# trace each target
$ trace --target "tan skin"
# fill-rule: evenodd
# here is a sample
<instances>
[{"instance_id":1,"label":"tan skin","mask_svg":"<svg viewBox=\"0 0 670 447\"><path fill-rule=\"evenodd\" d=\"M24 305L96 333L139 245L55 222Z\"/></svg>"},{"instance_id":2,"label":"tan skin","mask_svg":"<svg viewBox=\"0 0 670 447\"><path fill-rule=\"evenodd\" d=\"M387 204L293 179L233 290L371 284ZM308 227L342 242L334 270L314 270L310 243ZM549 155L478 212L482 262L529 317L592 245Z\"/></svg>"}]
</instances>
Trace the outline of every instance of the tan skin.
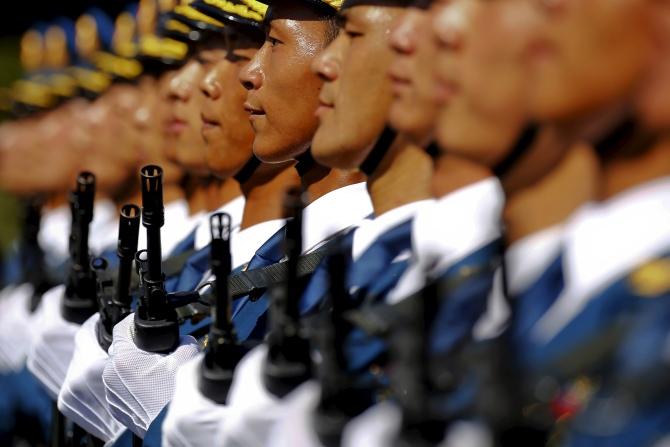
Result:
<instances>
[{"instance_id":1,"label":"tan skin","mask_svg":"<svg viewBox=\"0 0 670 447\"><path fill-rule=\"evenodd\" d=\"M389 43L395 54L394 60L389 70L394 89L394 97L389 117L390 124L418 144L425 146L434 138L434 124L440 106L435 102L434 64L438 46L430 30L433 13L424 1L420 0L406 9L405 13L396 21L389 37ZM459 156L443 153L435 160L431 189L434 197L441 197L460 188L490 176L490 172L486 167Z\"/></svg>"},{"instance_id":2,"label":"tan skin","mask_svg":"<svg viewBox=\"0 0 670 447\"><path fill-rule=\"evenodd\" d=\"M179 166L189 174L184 184L184 188L190 212L193 213L215 209L219 206L220 200L226 200L228 197L219 197L221 192L220 183L212 181L206 161L205 143L200 132L201 123L200 112L204 98L199 86L207 70L211 68L202 55L209 51L204 44L199 44L189 60L166 80L166 99L170 106L165 116L164 129L167 158Z\"/></svg>"},{"instance_id":3,"label":"tan skin","mask_svg":"<svg viewBox=\"0 0 670 447\"><path fill-rule=\"evenodd\" d=\"M14 128L12 136L5 139L6 155L3 159L2 180L3 188L11 192L22 196L34 194L64 196L73 186L77 173L85 168L84 155L70 145L76 126L79 108L87 106L85 102L73 101L65 104L53 110L25 119Z\"/></svg>"},{"instance_id":4,"label":"tan skin","mask_svg":"<svg viewBox=\"0 0 670 447\"><path fill-rule=\"evenodd\" d=\"M651 51L653 63L636 93L635 102L635 110L640 121L649 131L660 135L654 145L646 151L629 157L615 157L606 161L604 168L603 198L608 198L626 190L647 182L670 175L670 89L668 82L670 75L670 2L660 1L649 4L653 46Z\"/></svg>"},{"instance_id":5,"label":"tan skin","mask_svg":"<svg viewBox=\"0 0 670 447\"><path fill-rule=\"evenodd\" d=\"M254 133L245 110L246 90L238 81L240 70L256 53L262 43L229 25L219 38L211 43L211 49L202 55L211 68L203 77L200 87L204 97L201 113L201 130L205 141L208 166L223 181L223 187L237 193L241 190L245 198L245 205L241 226L241 230L268 220L282 218L283 212L281 205L283 196L288 188L299 185L300 180L291 161L272 164L261 164L244 184L239 185L233 176L239 172L253 155Z\"/></svg>"},{"instance_id":6,"label":"tan skin","mask_svg":"<svg viewBox=\"0 0 670 447\"><path fill-rule=\"evenodd\" d=\"M649 0L594 0L587 2L576 0L559 0L551 2L542 2L535 0L522 0L516 8L530 8L534 19L533 35L527 46L524 57L528 68L528 106L531 116L544 121L571 121L621 97L624 92L629 92L644 70L649 54L649 18L645 6Z\"/></svg>"},{"instance_id":7,"label":"tan skin","mask_svg":"<svg viewBox=\"0 0 670 447\"><path fill-rule=\"evenodd\" d=\"M638 113L650 129L658 128L664 114L662 105L668 95L663 85L667 82L667 44L668 3L645 0L622 0L614 2L595 1L586 3L562 0L553 5L541 7L531 4L536 21L532 48L540 48L544 51L530 51L527 59L529 70L529 105L532 112L557 122L561 129L579 133L580 129L574 124L575 118L596 122L587 129L592 134L598 132L598 121L606 123L615 119L617 111L626 110L631 106L634 89L638 91ZM607 198L645 182L666 175L670 172L670 157L667 150L667 141L662 138L655 147L630 157L615 155L603 159L604 175L600 197ZM591 39L585 46L578 43L587 38Z\"/></svg>"},{"instance_id":8,"label":"tan skin","mask_svg":"<svg viewBox=\"0 0 670 447\"><path fill-rule=\"evenodd\" d=\"M417 144L423 145L428 144L433 137L433 127L438 108L434 100L433 64L437 50L437 46L430 31L431 12L425 7L418 5L412 5L406 9L405 13L397 20L392 29L388 41L395 54L394 60L389 69L389 75L392 79L394 96L389 115L389 123L397 130L413 138Z\"/></svg>"},{"instance_id":9,"label":"tan skin","mask_svg":"<svg viewBox=\"0 0 670 447\"><path fill-rule=\"evenodd\" d=\"M255 135L253 150L258 158L269 163L284 163L302 156L309 148L318 124L315 112L322 82L310 69L311 63L328 42L328 26L311 7L295 2L282 2L273 6L265 41L253 58L241 69L239 79L248 92L245 104ZM361 174L329 169L316 165L302 177L303 187L312 201L329 192L344 186L362 181Z\"/></svg>"},{"instance_id":10,"label":"tan skin","mask_svg":"<svg viewBox=\"0 0 670 447\"><path fill-rule=\"evenodd\" d=\"M526 73L520 59L524 45L530 38L530 17L525 10L516 9L515 0L503 0L495 2L456 0L437 4L434 10L433 30L440 49L436 62L437 98L442 108L438 122L437 134L441 149L491 168L506 157L524 126L526 113L523 97ZM574 139L563 138L555 129L549 128L543 131L524 157L501 179L507 196L504 218L506 225L508 243L512 243L526 236L561 222L585 202L593 199L597 193L598 175L597 160L590 148L582 144L574 144ZM490 79L499 77L501 83L491 83ZM487 73L488 81L480 74ZM508 45L500 45L500 41L506 41Z\"/></svg>"},{"instance_id":11,"label":"tan skin","mask_svg":"<svg viewBox=\"0 0 670 447\"><path fill-rule=\"evenodd\" d=\"M320 125L314 139L312 151L316 160L325 165L345 169L356 169L366 158L386 125L388 113L393 98L391 82L386 72L393 59L393 53L387 44L387 37L393 23L404 11L400 6L356 5L341 11L344 24L338 36L315 61L312 69L324 79L318 112ZM392 145L375 171L368 179L367 183L375 214L379 215L405 204L430 197L430 180L432 172L432 161L422 148L401 134Z\"/></svg>"}]
</instances>

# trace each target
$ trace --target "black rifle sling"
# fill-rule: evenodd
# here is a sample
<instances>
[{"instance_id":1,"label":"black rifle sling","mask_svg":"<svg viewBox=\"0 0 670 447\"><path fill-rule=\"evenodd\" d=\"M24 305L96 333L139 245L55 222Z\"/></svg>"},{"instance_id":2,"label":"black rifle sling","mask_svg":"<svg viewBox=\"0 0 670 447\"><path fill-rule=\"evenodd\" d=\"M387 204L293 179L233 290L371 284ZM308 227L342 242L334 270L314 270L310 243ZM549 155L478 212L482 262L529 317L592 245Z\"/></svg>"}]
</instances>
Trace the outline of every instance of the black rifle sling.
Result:
<instances>
[{"instance_id":1,"label":"black rifle sling","mask_svg":"<svg viewBox=\"0 0 670 447\"><path fill-rule=\"evenodd\" d=\"M235 298L247 295L255 291L264 290L274 285L285 281L288 270L288 265L286 261L281 262L262 268L247 271L243 271L233 276L229 277L229 292L231 297ZM310 253L302 256L298 259L298 277L304 277L313 273L327 253L327 247L323 246Z\"/></svg>"}]
</instances>

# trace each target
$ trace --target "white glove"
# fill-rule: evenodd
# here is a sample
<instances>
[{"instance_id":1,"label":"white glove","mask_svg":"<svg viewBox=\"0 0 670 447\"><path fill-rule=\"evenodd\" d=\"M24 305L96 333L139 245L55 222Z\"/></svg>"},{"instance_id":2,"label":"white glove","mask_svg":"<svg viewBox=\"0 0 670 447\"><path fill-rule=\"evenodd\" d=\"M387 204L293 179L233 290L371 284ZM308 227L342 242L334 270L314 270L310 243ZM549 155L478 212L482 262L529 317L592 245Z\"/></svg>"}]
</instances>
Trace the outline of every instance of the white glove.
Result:
<instances>
[{"instance_id":1,"label":"white glove","mask_svg":"<svg viewBox=\"0 0 670 447\"><path fill-rule=\"evenodd\" d=\"M136 346L134 340L134 314L130 314L115 326L113 332L113 341L109 351L110 358L104 367L103 377L106 399L113 417L143 439L150 424L170 400L173 396L177 369L198 354L199 350L196 340L190 336L181 337L179 345L175 351L169 354L159 354L143 351Z\"/></svg>"},{"instance_id":2,"label":"white glove","mask_svg":"<svg viewBox=\"0 0 670 447\"><path fill-rule=\"evenodd\" d=\"M39 306L33 315L30 325L35 329L34 340L28 355L27 367L30 371L46 388L52 399L56 400L66 374L74 349L74 337L80 325L65 321L61 314L61 305L65 290L65 285L59 285L49 290L43 295Z\"/></svg>"},{"instance_id":3,"label":"white glove","mask_svg":"<svg viewBox=\"0 0 670 447\"><path fill-rule=\"evenodd\" d=\"M392 403L385 402L374 406L349 422L345 428L342 437L342 447L355 447L364 445L371 447L382 447L393 445L394 440L398 435L402 417L400 409Z\"/></svg>"},{"instance_id":4,"label":"white glove","mask_svg":"<svg viewBox=\"0 0 670 447\"><path fill-rule=\"evenodd\" d=\"M229 407L225 405L220 405L202 395L198 387L199 378L201 365L204 355L200 354L194 359L181 366L177 373L175 392L167 412L162 429L162 445L166 447L207 447L217 445L221 437L221 431L223 424L229 413Z\"/></svg>"},{"instance_id":5,"label":"white glove","mask_svg":"<svg viewBox=\"0 0 670 447\"><path fill-rule=\"evenodd\" d=\"M58 409L67 417L85 430L103 441L110 441L123 429L122 425L113 418L105 397L105 389L102 378L104 367L109 358L108 354L98 344L96 328L100 315L96 313L83 324L75 336L75 350L58 397Z\"/></svg>"},{"instance_id":6,"label":"white glove","mask_svg":"<svg viewBox=\"0 0 670 447\"><path fill-rule=\"evenodd\" d=\"M33 336L30 322L31 316L30 309L30 303L33 293L33 287L27 283L14 287L6 287L0 295L0 372L6 372L19 371L25 364L27 355L31 345Z\"/></svg>"},{"instance_id":7,"label":"white glove","mask_svg":"<svg viewBox=\"0 0 670 447\"><path fill-rule=\"evenodd\" d=\"M270 431L280 416L282 406L280 400L266 390L262 380L263 365L267 354L267 346L262 344L250 351L241 361L236 368L229 396L229 416L223 425L221 445L228 447L266 447Z\"/></svg>"},{"instance_id":8,"label":"white glove","mask_svg":"<svg viewBox=\"0 0 670 447\"><path fill-rule=\"evenodd\" d=\"M394 440L399 434L400 427L402 423L402 416L400 408L391 402L383 402L372 407L354 419L345 427L342 440L341 447L356 447L360 446L373 447L385 447L393 444ZM445 438L438 446L443 447L493 447L491 435L481 424L470 421L456 421L447 428Z\"/></svg>"},{"instance_id":9,"label":"white glove","mask_svg":"<svg viewBox=\"0 0 670 447\"><path fill-rule=\"evenodd\" d=\"M271 430L267 446L272 447L323 447L313 428L313 416L320 399L320 386L317 381L311 380L303 384L290 394L282 401L281 416Z\"/></svg>"}]
</instances>

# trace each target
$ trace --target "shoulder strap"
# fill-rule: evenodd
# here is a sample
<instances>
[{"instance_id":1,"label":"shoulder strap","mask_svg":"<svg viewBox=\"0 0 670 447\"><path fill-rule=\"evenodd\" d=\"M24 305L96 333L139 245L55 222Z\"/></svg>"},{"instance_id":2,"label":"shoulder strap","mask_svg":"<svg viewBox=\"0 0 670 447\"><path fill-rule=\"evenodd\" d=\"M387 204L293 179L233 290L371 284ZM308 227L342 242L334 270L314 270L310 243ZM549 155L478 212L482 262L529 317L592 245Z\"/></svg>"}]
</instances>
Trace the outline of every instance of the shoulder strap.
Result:
<instances>
[{"instance_id":1,"label":"shoulder strap","mask_svg":"<svg viewBox=\"0 0 670 447\"><path fill-rule=\"evenodd\" d=\"M229 277L229 293L234 298L244 296L256 291L268 289L271 286L284 281L288 272L288 266L286 261L282 261L262 268L248 271L243 271L235 275ZM327 247L323 246L310 253L302 256L298 259L298 277L304 277L313 273L327 253Z\"/></svg>"}]
</instances>

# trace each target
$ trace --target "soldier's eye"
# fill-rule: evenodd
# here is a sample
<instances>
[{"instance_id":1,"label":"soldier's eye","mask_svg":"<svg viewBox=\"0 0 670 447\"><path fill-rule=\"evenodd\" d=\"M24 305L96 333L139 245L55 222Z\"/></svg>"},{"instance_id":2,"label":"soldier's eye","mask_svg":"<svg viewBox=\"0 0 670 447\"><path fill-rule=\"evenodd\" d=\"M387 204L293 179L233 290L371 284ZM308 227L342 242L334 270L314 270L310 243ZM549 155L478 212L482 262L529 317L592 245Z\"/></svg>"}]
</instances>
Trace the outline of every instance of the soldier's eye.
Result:
<instances>
[{"instance_id":1,"label":"soldier's eye","mask_svg":"<svg viewBox=\"0 0 670 447\"><path fill-rule=\"evenodd\" d=\"M266 41L270 43L273 47L278 45L282 43L281 41L273 37L268 35L266 38Z\"/></svg>"}]
</instances>

